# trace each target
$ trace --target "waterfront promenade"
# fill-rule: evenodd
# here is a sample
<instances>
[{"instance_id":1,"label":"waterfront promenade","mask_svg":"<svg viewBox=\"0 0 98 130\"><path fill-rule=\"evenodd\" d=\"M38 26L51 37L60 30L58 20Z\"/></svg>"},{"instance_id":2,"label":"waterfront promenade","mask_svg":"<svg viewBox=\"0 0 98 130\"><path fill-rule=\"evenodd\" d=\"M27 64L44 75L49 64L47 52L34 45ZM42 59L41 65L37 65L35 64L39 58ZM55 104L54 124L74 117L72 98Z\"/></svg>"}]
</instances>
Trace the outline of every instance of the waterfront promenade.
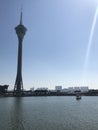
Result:
<instances>
[{"instance_id":1,"label":"waterfront promenade","mask_svg":"<svg viewBox=\"0 0 98 130\"><path fill-rule=\"evenodd\" d=\"M4 93L0 94L0 97L19 97L17 96L22 97L35 96L75 96L78 94L76 93L72 93L58 92L44 91L38 91L34 90L36 91L24 91L20 94L17 95L17 93L15 96L13 91L8 91ZM78 93L82 96L98 96L98 90L89 90L88 92L82 93Z\"/></svg>"}]
</instances>

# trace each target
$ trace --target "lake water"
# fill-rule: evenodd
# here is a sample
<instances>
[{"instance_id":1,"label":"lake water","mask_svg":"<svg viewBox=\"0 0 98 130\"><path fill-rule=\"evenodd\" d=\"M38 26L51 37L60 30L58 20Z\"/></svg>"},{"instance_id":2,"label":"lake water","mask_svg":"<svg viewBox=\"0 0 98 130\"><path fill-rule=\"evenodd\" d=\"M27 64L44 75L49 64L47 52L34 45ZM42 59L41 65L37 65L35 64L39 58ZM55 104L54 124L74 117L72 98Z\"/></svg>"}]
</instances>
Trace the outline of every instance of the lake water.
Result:
<instances>
[{"instance_id":1,"label":"lake water","mask_svg":"<svg viewBox=\"0 0 98 130\"><path fill-rule=\"evenodd\" d=\"M60 96L62 97L57 96L57 97L52 96L50 97L29 97L13 98L15 97L9 98L0 98L0 130L97 130L98 128L98 97L85 97L87 96L82 97L82 100L77 101L74 96L69 97L67 96Z\"/></svg>"}]
</instances>

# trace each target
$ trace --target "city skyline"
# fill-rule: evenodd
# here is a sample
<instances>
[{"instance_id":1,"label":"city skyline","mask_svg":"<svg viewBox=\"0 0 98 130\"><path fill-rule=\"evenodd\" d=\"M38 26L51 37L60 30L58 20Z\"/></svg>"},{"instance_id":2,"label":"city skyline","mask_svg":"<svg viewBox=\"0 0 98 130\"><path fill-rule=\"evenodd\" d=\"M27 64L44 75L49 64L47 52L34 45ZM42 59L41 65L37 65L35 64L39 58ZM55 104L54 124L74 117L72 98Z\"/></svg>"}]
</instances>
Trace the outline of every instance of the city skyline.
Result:
<instances>
[{"instance_id":1,"label":"city skyline","mask_svg":"<svg viewBox=\"0 0 98 130\"><path fill-rule=\"evenodd\" d=\"M89 86L89 88L98 88L98 80L97 82L98 76L98 50L97 52L98 44L98 20L96 11L98 7L98 0L91 1L93 0L87 0L85 3L85 0L81 0L77 2L77 0L43 0L33 1L31 0L27 1L25 0L20 2L20 0L14 1L10 0L8 4L5 0L0 3L1 28L0 33L0 57L1 61L0 68L0 84L9 84L9 89L14 89L14 84L16 75L17 65L17 56L18 46L17 37L14 28L19 22L21 7L21 2L23 7L23 24L29 29L24 39L23 46L23 66L22 71L23 75L24 89L28 89L34 86L35 88L40 87L47 87L51 89L58 85L62 85L63 87L78 86ZM89 53L89 57L86 69L86 77L84 74L84 67L86 56L89 39L95 14L96 12L96 17L95 26L93 31L91 47Z\"/></svg>"}]
</instances>

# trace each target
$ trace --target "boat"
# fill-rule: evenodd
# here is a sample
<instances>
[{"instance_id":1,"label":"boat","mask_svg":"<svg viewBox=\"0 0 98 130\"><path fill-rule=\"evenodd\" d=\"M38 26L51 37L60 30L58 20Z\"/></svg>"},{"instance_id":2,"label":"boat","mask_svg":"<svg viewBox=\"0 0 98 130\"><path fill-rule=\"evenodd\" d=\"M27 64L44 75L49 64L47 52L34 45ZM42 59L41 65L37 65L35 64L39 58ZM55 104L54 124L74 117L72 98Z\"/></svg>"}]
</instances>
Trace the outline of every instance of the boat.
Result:
<instances>
[{"instance_id":1,"label":"boat","mask_svg":"<svg viewBox=\"0 0 98 130\"><path fill-rule=\"evenodd\" d=\"M76 99L79 100L81 99L81 96L80 95L76 95Z\"/></svg>"}]
</instances>

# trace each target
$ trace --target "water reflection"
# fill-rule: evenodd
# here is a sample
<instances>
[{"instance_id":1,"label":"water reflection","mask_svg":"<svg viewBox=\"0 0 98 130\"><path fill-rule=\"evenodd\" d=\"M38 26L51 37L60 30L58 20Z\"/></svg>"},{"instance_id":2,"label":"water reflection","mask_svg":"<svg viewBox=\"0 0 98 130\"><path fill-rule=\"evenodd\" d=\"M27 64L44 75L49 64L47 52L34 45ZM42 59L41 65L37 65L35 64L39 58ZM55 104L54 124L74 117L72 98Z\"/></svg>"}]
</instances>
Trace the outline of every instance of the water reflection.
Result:
<instances>
[{"instance_id":1,"label":"water reflection","mask_svg":"<svg viewBox=\"0 0 98 130\"><path fill-rule=\"evenodd\" d=\"M8 130L25 130L24 126L23 113L23 104L22 106L23 101L22 103L23 98L21 97L16 97L14 98L13 99L13 100L10 113L10 129Z\"/></svg>"},{"instance_id":2,"label":"water reflection","mask_svg":"<svg viewBox=\"0 0 98 130\"><path fill-rule=\"evenodd\" d=\"M98 106L98 97L83 97L81 101L80 102L76 102L75 97L34 97L14 98L14 97L12 98L1 98L0 101L0 130L97 130L98 128L98 112L97 114Z\"/></svg>"}]
</instances>

